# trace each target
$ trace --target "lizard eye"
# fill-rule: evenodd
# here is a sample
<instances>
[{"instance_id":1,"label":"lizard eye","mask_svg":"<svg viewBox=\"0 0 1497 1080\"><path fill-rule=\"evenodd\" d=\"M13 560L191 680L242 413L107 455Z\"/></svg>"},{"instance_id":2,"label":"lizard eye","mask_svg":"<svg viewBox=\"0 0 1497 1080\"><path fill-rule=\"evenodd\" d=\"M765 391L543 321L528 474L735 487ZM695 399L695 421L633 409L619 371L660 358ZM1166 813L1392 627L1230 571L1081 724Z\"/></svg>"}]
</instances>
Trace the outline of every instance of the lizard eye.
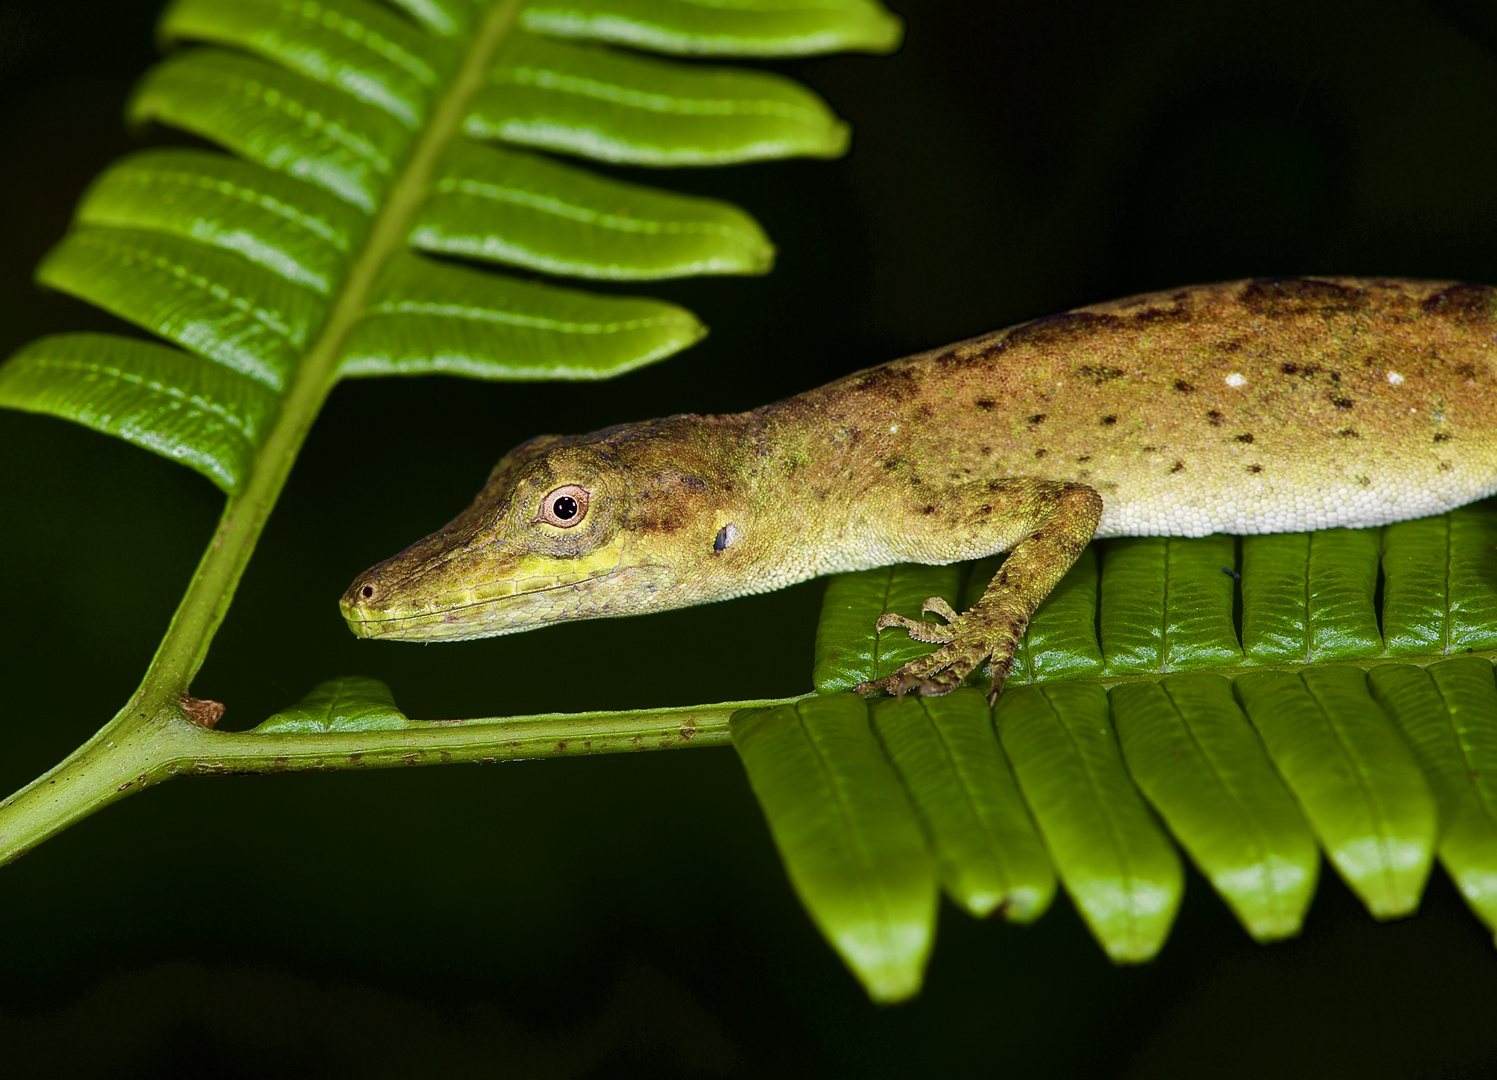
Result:
<instances>
[{"instance_id":1,"label":"lizard eye","mask_svg":"<svg viewBox=\"0 0 1497 1080\"><path fill-rule=\"evenodd\" d=\"M539 519L559 528L569 528L579 523L586 515L589 499L589 491L577 485L565 485L554 490L543 498L540 508Z\"/></svg>"}]
</instances>

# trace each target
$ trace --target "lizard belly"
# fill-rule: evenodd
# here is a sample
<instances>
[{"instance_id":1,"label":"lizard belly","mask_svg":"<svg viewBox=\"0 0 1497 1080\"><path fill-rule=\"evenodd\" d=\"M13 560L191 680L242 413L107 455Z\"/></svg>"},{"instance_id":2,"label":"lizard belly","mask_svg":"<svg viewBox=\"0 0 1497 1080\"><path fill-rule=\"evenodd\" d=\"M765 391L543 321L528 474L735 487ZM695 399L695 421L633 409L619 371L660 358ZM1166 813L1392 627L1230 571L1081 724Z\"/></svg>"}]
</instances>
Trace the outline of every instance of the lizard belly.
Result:
<instances>
[{"instance_id":1,"label":"lizard belly","mask_svg":"<svg viewBox=\"0 0 1497 1080\"><path fill-rule=\"evenodd\" d=\"M1214 533L1251 534L1308 531L1335 527L1364 528L1441 513L1497 493L1493 477L1471 477L1427 485L1367 484L1331 480L1293 485L1241 485L1234 492L1207 488L1162 490L1119 487L1110 497L1104 493L1104 510L1096 535L1100 537L1160 535L1198 537Z\"/></svg>"}]
</instances>

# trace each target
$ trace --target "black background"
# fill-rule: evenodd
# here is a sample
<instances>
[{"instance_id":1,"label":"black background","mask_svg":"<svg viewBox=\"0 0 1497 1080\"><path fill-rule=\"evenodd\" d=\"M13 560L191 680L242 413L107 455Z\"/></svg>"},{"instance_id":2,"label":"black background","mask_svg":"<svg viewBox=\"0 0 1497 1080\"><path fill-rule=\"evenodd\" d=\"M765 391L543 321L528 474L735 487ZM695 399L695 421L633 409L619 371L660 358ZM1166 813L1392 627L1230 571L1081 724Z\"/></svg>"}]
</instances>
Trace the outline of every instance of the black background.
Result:
<instances>
[{"instance_id":1,"label":"black background","mask_svg":"<svg viewBox=\"0 0 1497 1080\"><path fill-rule=\"evenodd\" d=\"M1497 1073L1497 950L1438 869L1418 918L1375 925L1328 869L1300 940L1256 947L1195 875L1172 938L1154 964L1119 970L1105 960L1064 898L1033 928L974 922L947 906L922 997L898 1008L872 1007L796 905L734 754L711 749L492 766L180 781L106 809L0 873L0 1069L127 1076L165 1069L251 1076L273 1067L348 1074L681 1075L1485 1076ZM1497 280L1497 17L1482 2L906 3L907 45L895 58L840 57L788 64L856 125L847 159L647 174L646 181L729 198L756 214L781 247L776 272L761 280L712 279L637 289L686 303L714 328L692 351L608 385L486 385L442 378L358 382L338 388L312 434L194 691L229 704L224 727L247 727L336 673L383 677L411 716L430 718L694 703L804 691L821 583L692 611L432 648L354 641L333 603L353 574L438 526L465 504L503 450L540 431L576 432L666 412L746 409L865 365L1085 302L1205 280L1308 272ZM119 442L49 418L0 412L0 789L16 789L83 741L132 691L210 533L221 497L199 476ZM110 319L28 280L91 175L139 142L119 120L130 82L152 61L154 2L7 0L0 16L0 355L49 330L116 327Z\"/></svg>"}]
</instances>

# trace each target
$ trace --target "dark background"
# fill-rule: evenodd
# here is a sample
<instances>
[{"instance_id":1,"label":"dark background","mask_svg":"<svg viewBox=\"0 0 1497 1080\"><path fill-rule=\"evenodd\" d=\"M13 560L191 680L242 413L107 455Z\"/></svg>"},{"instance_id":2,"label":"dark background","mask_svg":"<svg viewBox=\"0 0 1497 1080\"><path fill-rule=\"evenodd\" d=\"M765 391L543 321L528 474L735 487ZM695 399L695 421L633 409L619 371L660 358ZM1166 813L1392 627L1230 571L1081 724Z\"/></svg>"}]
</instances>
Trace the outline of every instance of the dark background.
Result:
<instances>
[{"instance_id":1,"label":"dark background","mask_svg":"<svg viewBox=\"0 0 1497 1080\"><path fill-rule=\"evenodd\" d=\"M6 1072L142 1074L165 1069L251 1076L273 1067L351 1074L676 1075L1486 1076L1497 1072L1497 950L1438 870L1418 918L1378 927L1328 870L1300 940L1254 946L1199 877L1192 877L1176 931L1154 964L1112 968L1064 899L1033 928L974 922L947 906L923 996L900 1008L873 1008L796 905L734 754L710 749L547 762L181 781L106 809L0 873L0 1052ZM758 216L781 247L778 268L765 280L713 279L638 289L688 304L714 331L689 353L607 385L483 385L441 378L360 382L338 388L312 434L195 690L228 704L225 727L247 727L336 673L383 677L411 716L429 718L695 703L806 690L820 582L715 607L434 648L354 641L333 604L353 574L441 524L466 503L503 450L540 431L575 432L662 413L750 408L856 368L1078 304L1197 281L1305 272L1497 279L1497 13L1478 2L903 2L908 44L895 58L839 57L780 66L812 83L857 130L847 159L649 174L649 182L729 197ZM16 789L83 741L132 691L210 533L222 500L204 479L154 456L51 418L0 412L0 789ZM154 2L6 0L0 13L0 356L44 331L113 327L110 318L30 284L30 268L62 231L82 186L137 141L119 121L128 86L152 59Z\"/></svg>"}]
</instances>

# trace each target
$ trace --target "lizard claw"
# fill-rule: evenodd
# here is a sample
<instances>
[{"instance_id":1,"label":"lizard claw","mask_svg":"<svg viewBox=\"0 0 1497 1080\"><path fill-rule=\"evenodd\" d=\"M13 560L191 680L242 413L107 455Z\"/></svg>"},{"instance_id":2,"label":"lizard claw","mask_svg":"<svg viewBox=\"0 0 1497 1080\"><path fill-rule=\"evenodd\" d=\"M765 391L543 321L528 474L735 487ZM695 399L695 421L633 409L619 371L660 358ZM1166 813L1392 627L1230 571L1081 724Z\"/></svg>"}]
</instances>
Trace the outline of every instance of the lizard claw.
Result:
<instances>
[{"instance_id":1,"label":"lizard claw","mask_svg":"<svg viewBox=\"0 0 1497 1080\"><path fill-rule=\"evenodd\" d=\"M927 598L922 605L922 613L932 613L937 615L947 623L953 623L959 618L958 614L945 599L938 595Z\"/></svg>"},{"instance_id":2,"label":"lizard claw","mask_svg":"<svg viewBox=\"0 0 1497 1080\"><path fill-rule=\"evenodd\" d=\"M919 678L902 669L885 678L861 683L853 687L853 692L860 695L866 695L883 691L901 700L904 694L912 690L921 696L939 695L948 692L952 687L940 687L932 680Z\"/></svg>"},{"instance_id":3,"label":"lizard claw","mask_svg":"<svg viewBox=\"0 0 1497 1080\"><path fill-rule=\"evenodd\" d=\"M952 639L951 627L922 621L887 612L879 617L875 625L877 631L895 627L904 629L912 639L928 643L945 644Z\"/></svg>"}]
</instances>

